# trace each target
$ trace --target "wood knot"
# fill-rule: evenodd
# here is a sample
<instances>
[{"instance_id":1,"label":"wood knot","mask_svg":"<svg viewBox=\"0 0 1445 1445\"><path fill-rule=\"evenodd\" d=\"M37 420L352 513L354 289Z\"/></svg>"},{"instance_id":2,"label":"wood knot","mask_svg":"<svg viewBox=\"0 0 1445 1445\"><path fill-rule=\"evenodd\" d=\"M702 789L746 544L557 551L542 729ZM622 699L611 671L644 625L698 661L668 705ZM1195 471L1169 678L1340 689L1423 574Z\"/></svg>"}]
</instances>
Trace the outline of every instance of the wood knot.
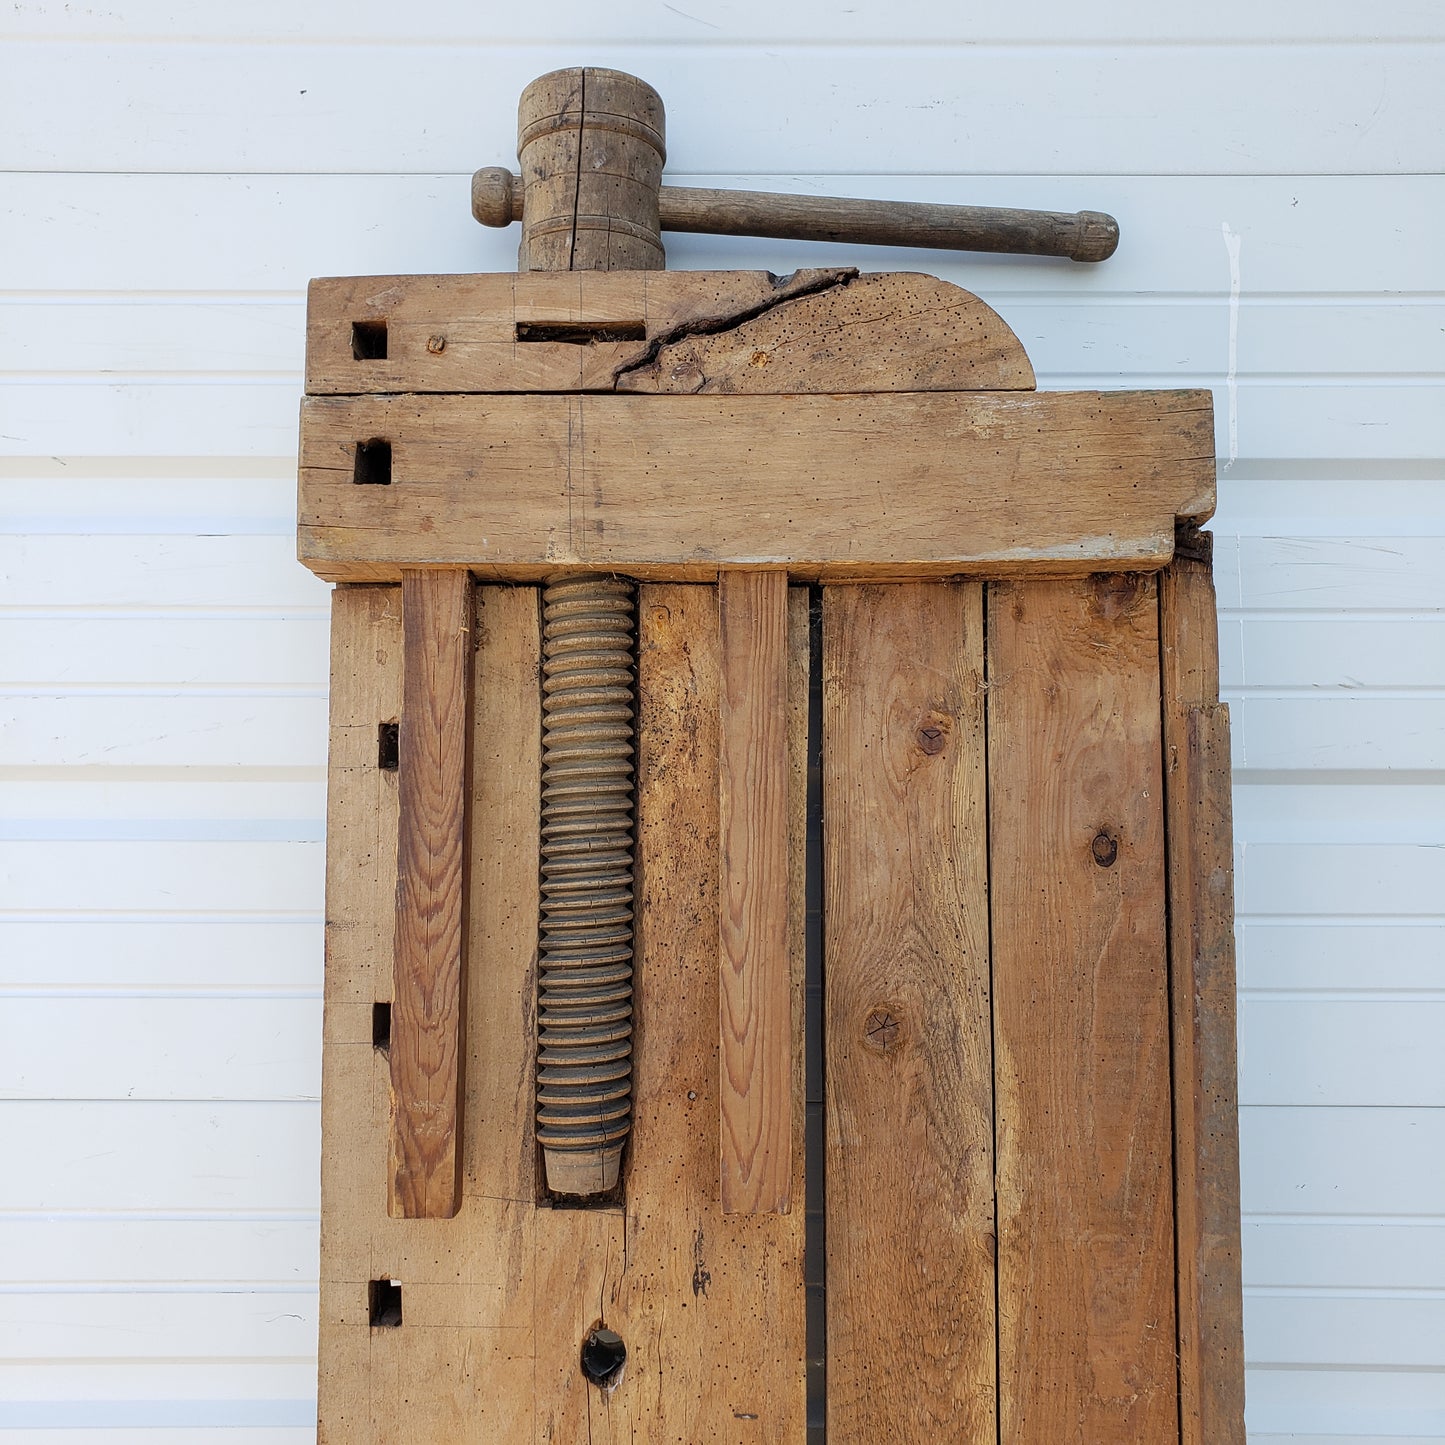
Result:
<instances>
[{"instance_id":1,"label":"wood knot","mask_svg":"<svg viewBox=\"0 0 1445 1445\"><path fill-rule=\"evenodd\" d=\"M887 1006L873 1009L867 1016L864 1026L864 1045L877 1053L886 1054L895 1049L901 1043L903 1031L902 1022L895 1011Z\"/></svg>"},{"instance_id":2,"label":"wood knot","mask_svg":"<svg viewBox=\"0 0 1445 1445\"><path fill-rule=\"evenodd\" d=\"M1095 863L1102 868L1111 868L1117 860L1119 849L1117 840L1106 831L1102 830L1092 839L1091 852Z\"/></svg>"}]
</instances>

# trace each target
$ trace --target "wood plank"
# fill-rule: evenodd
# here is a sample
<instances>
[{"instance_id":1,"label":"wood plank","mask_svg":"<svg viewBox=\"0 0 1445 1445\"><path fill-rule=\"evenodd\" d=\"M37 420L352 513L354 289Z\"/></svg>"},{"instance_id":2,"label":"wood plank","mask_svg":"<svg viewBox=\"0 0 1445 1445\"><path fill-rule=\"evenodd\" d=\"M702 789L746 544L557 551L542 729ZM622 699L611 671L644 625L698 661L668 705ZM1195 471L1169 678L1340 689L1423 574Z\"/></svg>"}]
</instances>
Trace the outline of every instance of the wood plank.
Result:
<instances>
[{"instance_id":1,"label":"wood plank","mask_svg":"<svg viewBox=\"0 0 1445 1445\"><path fill-rule=\"evenodd\" d=\"M779 279L765 272L591 272L327 278L310 283L307 311L307 392L313 394L605 391L754 393L926 390L1030 390L1034 375L1019 341L993 310L965 290L929 275L812 268ZM384 327L386 356L357 357L352 327L357 323ZM851 340L864 322L887 342L860 349Z\"/></svg>"},{"instance_id":2,"label":"wood plank","mask_svg":"<svg viewBox=\"0 0 1445 1445\"><path fill-rule=\"evenodd\" d=\"M467 571L403 572L403 702L400 726L398 878L390 1057L393 1109L390 1208L402 1217L447 1218L456 1213L461 1191L461 1123L465 1003L466 864L470 734L469 715L473 645L473 586Z\"/></svg>"},{"instance_id":3,"label":"wood plank","mask_svg":"<svg viewBox=\"0 0 1445 1445\"><path fill-rule=\"evenodd\" d=\"M1156 587L1152 578L1114 574L1078 581L993 585L988 592L989 817L996 1089L1000 1421L1003 1439L1023 1445L1110 1440L1161 1442L1178 1439L1163 803Z\"/></svg>"},{"instance_id":4,"label":"wood plank","mask_svg":"<svg viewBox=\"0 0 1445 1445\"><path fill-rule=\"evenodd\" d=\"M608 1396L594 1391L592 1418L595 1440L722 1440L799 1445L805 1434L803 1209L783 1214L727 1214L719 1197L718 947L721 657L717 591L707 586L643 586L639 595L638 865L636 1112L626 1180L627 1261L606 1302L606 1321L623 1336L629 1354L622 1380ZM795 589L791 600L788 756L791 771L788 867L796 877L803 867L808 634L805 591ZM795 888L789 923L793 1026L802 1029L802 892ZM790 1190L802 1198L801 1049L796 1049Z\"/></svg>"},{"instance_id":5,"label":"wood plank","mask_svg":"<svg viewBox=\"0 0 1445 1445\"><path fill-rule=\"evenodd\" d=\"M790 1206L792 1085L789 929L788 580L784 572L726 570L717 586L720 642L719 803L720 884L719 963L720 1190L724 1212L787 1212Z\"/></svg>"},{"instance_id":6,"label":"wood plank","mask_svg":"<svg viewBox=\"0 0 1445 1445\"><path fill-rule=\"evenodd\" d=\"M1159 593L1169 888L1169 937L1172 1013L1180 1403L1184 1445L1239 1445L1244 1439L1244 1393L1240 1243L1230 732L1228 708L1218 703L1217 627L1208 533L1182 533L1173 563L1159 577Z\"/></svg>"},{"instance_id":7,"label":"wood plank","mask_svg":"<svg viewBox=\"0 0 1445 1445\"><path fill-rule=\"evenodd\" d=\"M408 566L468 565L480 576L535 580L560 563L622 568L637 577L708 580L721 565L788 565L796 576L852 578L1051 571L1158 567L1172 555L1176 517L1204 518L1214 507L1212 401L1207 391L1132 393L933 393L768 397L479 397L309 398L303 405L299 551L307 566L332 580L397 574ZM391 485L354 484L357 444L373 437L392 441Z\"/></svg>"},{"instance_id":8,"label":"wood plank","mask_svg":"<svg viewBox=\"0 0 1445 1445\"><path fill-rule=\"evenodd\" d=\"M824 589L824 788L826 951L828 1428L830 1441L996 1442L992 1128L984 747L982 598L978 583Z\"/></svg>"}]
</instances>

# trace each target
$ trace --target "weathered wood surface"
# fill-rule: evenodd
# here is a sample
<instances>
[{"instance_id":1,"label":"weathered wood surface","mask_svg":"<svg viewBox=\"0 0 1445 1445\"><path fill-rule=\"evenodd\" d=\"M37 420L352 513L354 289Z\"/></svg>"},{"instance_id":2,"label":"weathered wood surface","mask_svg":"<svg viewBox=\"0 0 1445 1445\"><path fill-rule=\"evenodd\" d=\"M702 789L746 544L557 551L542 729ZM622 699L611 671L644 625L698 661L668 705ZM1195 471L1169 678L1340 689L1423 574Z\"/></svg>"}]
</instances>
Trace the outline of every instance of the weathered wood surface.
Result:
<instances>
[{"instance_id":1,"label":"weathered wood surface","mask_svg":"<svg viewBox=\"0 0 1445 1445\"><path fill-rule=\"evenodd\" d=\"M643 1441L801 1443L805 1431L803 1214L726 1214L719 1195L718 953L721 652L716 588L662 585L640 589L638 806L639 920L636 942L639 1022L635 1052L636 1113L626 1179L627 1269L611 1279L602 1312L629 1349L623 1378L611 1393L592 1391L593 1443ZM793 1195L803 1194L802 1059L804 788L807 681L807 598L796 588L790 597L788 762L792 773L787 864L796 882L789 916L795 1113L788 1164Z\"/></svg>"},{"instance_id":2,"label":"weathered wood surface","mask_svg":"<svg viewBox=\"0 0 1445 1445\"><path fill-rule=\"evenodd\" d=\"M1153 578L1115 574L1075 581L992 585L987 593L990 883L993 948L1000 1409L1001 1438L1020 1445L1122 1441L1163 1442L1178 1439L1169 1033L1157 591Z\"/></svg>"},{"instance_id":3,"label":"weathered wood surface","mask_svg":"<svg viewBox=\"0 0 1445 1445\"><path fill-rule=\"evenodd\" d=\"M972 572L994 575L1160 567L1172 556L1176 518L1208 517L1214 506L1212 405L1208 391L1134 393L928 393L770 397L485 397L311 398L304 402L298 538L302 561L332 580L384 580L408 566L467 565L480 576L530 581L563 564L618 569L638 577L707 580L723 565L787 565L795 576L890 579ZM376 436L392 441L391 486L357 485L353 480L356 444Z\"/></svg>"},{"instance_id":4,"label":"weathered wood surface","mask_svg":"<svg viewBox=\"0 0 1445 1445\"><path fill-rule=\"evenodd\" d=\"M588 1440L589 1387L577 1367L578 1349L623 1258L623 1220L618 1212L538 1209L531 1092L535 979L540 715L536 683L539 649L537 598L531 589L479 588L473 719L475 770L471 811L493 824L476 832L471 858L470 953L485 964L485 982L468 993L463 1207L453 1220L395 1219L387 1216L388 1063L372 1042L372 1003L390 998L398 775L376 768L376 723L396 719L401 703L402 610L399 588L343 588L333 598L333 686L328 828L328 930L323 1098L320 1445L409 1445L440 1439L460 1445L530 1445L539 1438L577 1445ZM368 1324L368 1282L397 1279L402 1289L403 1324L393 1329Z\"/></svg>"},{"instance_id":5,"label":"weathered wood surface","mask_svg":"<svg viewBox=\"0 0 1445 1445\"><path fill-rule=\"evenodd\" d=\"M980 583L824 589L824 823L826 951L828 1425L830 1439L850 1445L879 1441L992 1445L996 1441L992 1117L983 694L983 621Z\"/></svg>"},{"instance_id":6,"label":"weathered wood surface","mask_svg":"<svg viewBox=\"0 0 1445 1445\"><path fill-rule=\"evenodd\" d=\"M474 588L466 569L402 572L403 698L400 726L395 971L390 1054L393 1103L391 1211L406 1217L447 1218L455 1213L460 1200L462 1075L466 980L466 874Z\"/></svg>"},{"instance_id":7,"label":"weathered wood surface","mask_svg":"<svg viewBox=\"0 0 1445 1445\"><path fill-rule=\"evenodd\" d=\"M765 272L596 272L333 278L312 281L308 295L307 391L311 394L633 391L754 393L923 390L1032 390L1035 378L1022 346L1000 317L975 296L935 277L910 273L859 274L850 268L800 270L780 279ZM385 356L357 356L353 326L385 327ZM867 326L871 344L857 345L859 328Z\"/></svg>"},{"instance_id":8,"label":"weathered wood surface","mask_svg":"<svg viewBox=\"0 0 1445 1445\"><path fill-rule=\"evenodd\" d=\"M1217 628L1208 534L1190 533L1181 537L1174 562L1159 577L1170 915L1180 1386L1183 1445L1241 1445L1244 1440L1236 1046L1229 723L1228 708L1218 702Z\"/></svg>"},{"instance_id":9,"label":"weathered wood surface","mask_svg":"<svg viewBox=\"0 0 1445 1445\"><path fill-rule=\"evenodd\" d=\"M720 1191L724 1212L785 1212L790 1208L792 1088L788 859L791 769L788 746L788 579L782 571L726 570L717 583L720 643L719 806L719 947Z\"/></svg>"},{"instance_id":10,"label":"weathered wood surface","mask_svg":"<svg viewBox=\"0 0 1445 1445\"><path fill-rule=\"evenodd\" d=\"M521 94L518 109L518 153L526 210L518 261L520 271L661 270L666 263L658 226L658 194L665 153L663 103L654 88L626 73L599 67L557 70L532 81Z\"/></svg>"},{"instance_id":11,"label":"weathered wood surface","mask_svg":"<svg viewBox=\"0 0 1445 1445\"><path fill-rule=\"evenodd\" d=\"M670 231L1054 256L1083 261L1106 260L1117 248L1119 229L1113 216L1087 211L1073 213L709 188L662 186L657 204L661 229ZM472 214L480 223L498 228L526 218L523 180L501 167L476 171L472 181Z\"/></svg>"}]
</instances>

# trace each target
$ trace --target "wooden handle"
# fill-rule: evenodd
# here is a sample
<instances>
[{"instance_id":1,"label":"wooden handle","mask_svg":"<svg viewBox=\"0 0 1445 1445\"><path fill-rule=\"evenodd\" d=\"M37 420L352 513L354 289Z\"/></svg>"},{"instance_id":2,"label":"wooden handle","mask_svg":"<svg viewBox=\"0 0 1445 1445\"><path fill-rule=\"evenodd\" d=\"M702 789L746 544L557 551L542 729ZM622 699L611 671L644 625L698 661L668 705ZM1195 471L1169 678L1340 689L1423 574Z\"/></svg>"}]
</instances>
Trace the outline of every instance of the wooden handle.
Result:
<instances>
[{"instance_id":1,"label":"wooden handle","mask_svg":"<svg viewBox=\"0 0 1445 1445\"><path fill-rule=\"evenodd\" d=\"M661 230L1049 256L1092 262L1107 259L1117 248L1120 230L1114 217L1090 210L1072 213L662 186L658 202ZM503 167L477 170L472 183L472 214L482 224L500 227L523 218L522 181Z\"/></svg>"}]
</instances>

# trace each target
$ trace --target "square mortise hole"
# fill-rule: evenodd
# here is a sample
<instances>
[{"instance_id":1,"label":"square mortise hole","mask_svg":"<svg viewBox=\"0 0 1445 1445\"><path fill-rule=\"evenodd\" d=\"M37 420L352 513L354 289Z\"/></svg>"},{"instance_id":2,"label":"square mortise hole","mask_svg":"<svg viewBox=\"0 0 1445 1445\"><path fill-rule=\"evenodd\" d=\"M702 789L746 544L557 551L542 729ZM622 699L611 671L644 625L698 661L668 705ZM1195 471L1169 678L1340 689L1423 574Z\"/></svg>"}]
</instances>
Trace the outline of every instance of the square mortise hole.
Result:
<instances>
[{"instance_id":1,"label":"square mortise hole","mask_svg":"<svg viewBox=\"0 0 1445 1445\"><path fill-rule=\"evenodd\" d=\"M391 485L392 452L389 440L374 438L356 443L353 479L354 483L362 485Z\"/></svg>"},{"instance_id":2,"label":"square mortise hole","mask_svg":"<svg viewBox=\"0 0 1445 1445\"><path fill-rule=\"evenodd\" d=\"M401 1326L403 1320L401 1283L395 1280L374 1280L369 1282L368 1289L369 1323L373 1327L393 1328Z\"/></svg>"},{"instance_id":3,"label":"square mortise hole","mask_svg":"<svg viewBox=\"0 0 1445 1445\"><path fill-rule=\"evenodd\" d=\"M392 721L378 723L378 767L382 770L394 771L399 769L399 722Z\"/></svg>"},{"instance_id":4,"label":"square mortise hole","mask_svg":"<svg viewBox=\"0 0 1445 1445\"><path fill-rule=\"evenodd\" d=\"M388 1051L390 1043L392 1003L379 1001L373 1003L372 1018L372 1039L373 1047L384 1052Z\"/></svg>"},{"instance_id":5,"label":"square mortise hole","mask_svg":"<svg viewBox=\"0 0 1445 1445\"><path fill-rule=\"evenodd\" d=\"M385 318L374 320L352 321L352 349L354 360L386 359L388 355L387 324Z\"/></svg>"}]
</instances>

